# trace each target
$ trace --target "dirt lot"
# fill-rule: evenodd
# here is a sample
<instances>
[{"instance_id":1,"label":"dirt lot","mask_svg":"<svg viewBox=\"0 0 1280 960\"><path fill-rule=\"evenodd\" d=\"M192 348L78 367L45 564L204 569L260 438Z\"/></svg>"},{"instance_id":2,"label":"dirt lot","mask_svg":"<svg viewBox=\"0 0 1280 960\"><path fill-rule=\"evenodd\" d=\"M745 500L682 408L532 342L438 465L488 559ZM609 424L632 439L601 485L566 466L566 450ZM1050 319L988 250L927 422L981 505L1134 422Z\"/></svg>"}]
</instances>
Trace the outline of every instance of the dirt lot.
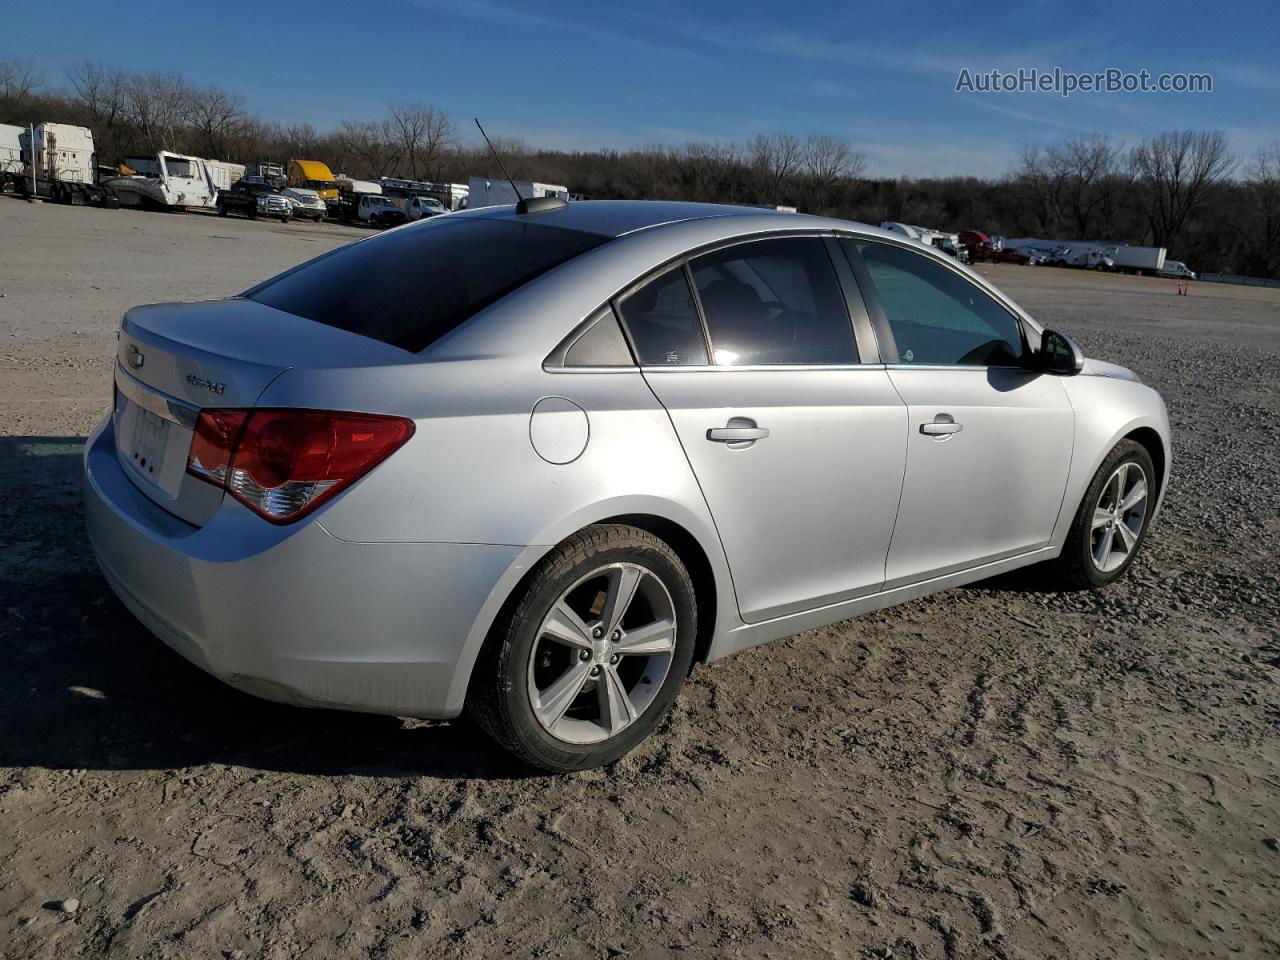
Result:
<instances>
[{"instance_id":1,"label":"dirt lot","mask_svg":"<svg viewBox=\"0 0 1280 960\"><path fill-rule=\"evenodd\" d=\"M528 775L468 727L297 710L256 701L207 678L150 637L109 594L83 538L78 478L81 441L108 401L115 326L134 302L226 294L358 234L341 228L0 203L0 782L0 955L7 957L667 957L1255 957L1280 955L1280 583L1280 292L1194 284L1189 298L1174 296L1174 283L1024 267L983 268L1036 315L1076 336L1087 352L1131 366L1166 396L1175 433L1174 481L1165 510L1130 577L1100 594L1042 594L1024 577L983 584L792 638L697 671L659 735L613 769L557 778Z\"/></svg>"}]
</instances>

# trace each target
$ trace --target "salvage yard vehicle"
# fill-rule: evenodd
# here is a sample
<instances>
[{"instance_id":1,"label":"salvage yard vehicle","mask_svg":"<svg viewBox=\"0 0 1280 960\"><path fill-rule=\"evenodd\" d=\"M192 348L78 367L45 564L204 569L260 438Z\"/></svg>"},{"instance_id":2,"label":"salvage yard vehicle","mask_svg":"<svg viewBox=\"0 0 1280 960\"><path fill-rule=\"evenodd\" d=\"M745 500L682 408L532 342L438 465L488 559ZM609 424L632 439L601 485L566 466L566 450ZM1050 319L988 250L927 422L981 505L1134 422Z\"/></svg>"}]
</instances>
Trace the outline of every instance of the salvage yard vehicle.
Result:
<instances>
[{"instance_id":1,"label":"salvage yard vehicle","mask_svg":"<svg viewBox=\"0 0 1280 960\"><path fill-rule=\"evenodd\" d=\"M24 172L23 150L22 143L27 132L23 127L7 124L0 124L0 192L15 192L18 188Z\"/></svg>"},{"instance_id":2,"label":"salvage yard vehicle","mask_svg":"<svg viewBox=\"0 0 1280 960\"><path fill-rule=\"evenodd\" d=\"M1193 280L1197 279L1197 274L1191 270L1181 261L1165 260L1162 267L1158 272L1159 276Z\"/></svg>"},{"instance_id":3,"label":"salvage yard vehicle","mask_svg":"<svg viewBox=\"0 0 1280 960\"><path fill-rule=\"evenodd\" d=\"M1107 247L1104 252L1113 262L1119 272L1150 276L1159 275L1164 268L1166 261L1166 248L1162 247L1118 245Z\"/></svg>"},{"instance_id":4,"label":"salvage yard vehicle","mask_svg":"<svg viewBox=\"0 0 1280 960\"><path fill-rule=\"evenodd\" d=\"M408 221L404 211L389 198L381 195L361 195L355 207L355 219L375 227L384 228L397 226Z\"/></svg>"},{"instance_id":5,"label":"salvage yard vehicle","mask_svg":"<svg viewBox=\"0 0 1280 960\"><path fill-rule=\"evenodd\" d=\"M0 134L5 145L0 152L11 158L13 131L17 130L21 168L14 179L11 159L5 164L7 169L0 177L8 191L34 196L72 205L92 204L113 208L119 205L117 199L99 184L97 178L97 160L92 132L88 128L67 124L47 122L36 124L32 131L6 124Z\"/></svg>"},{"instance_id":6,"label":"salvage yard vehicle","mask_svg":"<svg viewBox=\"0 0 1280 960\"><path fill-rule=\"evenodd\" d=\"M329 167L321 161L295 160L288 165L287 185L291 187L300 187L313 190L327 203L336 202L339 195L339 185Z\"/></svg>"},{"instance_id":7,"label":"salvage yard vehicle","mask_svg":"<svg viewBox=\"0 0 1280 960\"><path fill-rule=\"evenodd\" d=\"M109 179L103 183L119 200L123 206L156 208L178 210L215 208L221 192L229 189L244 176L243 166L160 150L153 158L127 158L127 164L139 173Z\"/></svg>"},{"instance_id":8,"label":"salvage yard vehicle","mask_svg":"<svg viewBox=\"0 0 1280 960\"><path fill-rule=\"evenodd\" d=\"M142 622L181 655L235 687L276 701L425 718L453 718L466 708L495 739L532 765L559 772L607 764L636 747L665 717L692 666L774 639L1036 563L1055 588L1101 588L1124 574L1140 551L1169 481L1169 425L1162 398L1127 369L1084 357L1064 334L1044 328L990 283L942 252L865 225L813 216L691 203L545 200L439 216L337 249L229 299L135 307L119 329L114 405L86 442L86 519L92 545L108 583Z\"/></svg>"},{"instance_id":9,"label":"salvage yard vehicle","mask_svg":"<svg viewBox=\"0 0 1280 960\"><path fill-rule=\"evenodd\" d=\"M448 212L440 201L433 197L411 197L404 202L403 209L408 220L412 221L442 214Z\"/></svg>"},{"instance_id":10,"label":"salvage yard vehicle","mask_svg":"<svg viewBox=\"0 0 1280 960\"><path fill-rule=\"evenodd\" d=\"M261 217L276 218L287 224L293 215L294 202L270 184L254 178L245 177L239 180L228 191L219 191L216 204L218 215L224 217L232 213L239 213L254 219Z\"/></svg>"},{"instance_id":11,"label":"salvage yard vehicle","mask_svg":"<svg viewBox=\"0 0 1280 960\"><path fill-rule=\"evenodd\" d=\"M327 215L328 209L324 201L316 191L305 188L298 188L288 187L280 192L293 204L292 215L294 219L311 219L317 222L322 222Z\"/></svg>"}]
</instances>

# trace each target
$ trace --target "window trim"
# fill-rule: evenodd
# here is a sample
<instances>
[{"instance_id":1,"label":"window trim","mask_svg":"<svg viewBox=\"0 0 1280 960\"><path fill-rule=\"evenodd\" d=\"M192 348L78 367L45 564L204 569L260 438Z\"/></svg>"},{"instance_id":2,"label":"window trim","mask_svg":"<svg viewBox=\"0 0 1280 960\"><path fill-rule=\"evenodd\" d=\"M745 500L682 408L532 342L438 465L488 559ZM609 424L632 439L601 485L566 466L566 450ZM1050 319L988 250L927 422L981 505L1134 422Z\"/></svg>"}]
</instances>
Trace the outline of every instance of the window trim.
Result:
<instances>
[{"instance_id":1,"label":"window trim","mask_svg":"<svg viewBox=\"0 0 1280 960\"><path fill-rule=\"evenodd\" d=\"M853 246L851 264L872 315L885 367L891 370L982 370L998 369L1027 371L1035 369L1033 364L1025 362L1017 364L918 364L902 362L885 312L860 250ZM895 247L949 270L995 302L1015 320L1022 340L1025 359L1040 350L1028 333L1028 320L1007 298L949 262L945 256L930 255L921 248L916 249L909 243L884 237L846 234L843 238L855 244L859 241L877 243Z\"/></svg>"},{"instance_id":2,"label":"window trim","mask_svg":"<svg viewBox=\"0 0 1280 960\"><path fill-rule=\"evenodd\" d=\"M834 256L829 244L824 243L824 248L837 279L859 362L855 364L778 364L722 365L711 362L703 365L646 365L641 363L620 305L621 301L650 282L673 270L682 268L702 326L708 361L714 358L709 330L696 285L693 281L691 261L699 257L733 247L766 240L798 238L813 238L827 241L853 235L829 228L811 228L768 231L726 238L693 248L667 260L646 272L613 295L607 302L614 308L638 366L643 371L660 371L685 372L710 370L733 371L789 371L874 368L882 364L878 349L864 356L863 342L876 343L865 305L859 297L856 310L841 272L839 259Z\"/></svg>"},{"instance_id":3,"label":"window trim","mask_svg":"<svg viewBox=\"0 0 1280 960\"><path fill-rule=\"evenodd\" d=\"M788 237L817 237L832 241L872 241L896 246L944 266L1005 308L1017 320L1029 353L1039 352L1038 335L1042 328L996 288L964 270L951 259L898 238L860 231L851 224L849 230L835 227L797 228L762 231L708 242L667 259L649 269L591 310L566 339L582 328L606 306L613 308L636 365L632 367L589 368L585 367L548 367L544 360L544 370L560 374L643 371L671 373L716 371L787 372L810 370L913 369L980 370L997 369L1028 370L1028 366L992 367L988 366L901 364L892 335L880 333L879 325L887 323L874 286L856 247L851 261L827 248L841 282L861 362L853 365L647 365L640 363L630 331L618 307L620 301L653 279L704 254L758 240ZM854 301L841 265L852 273ZM695 288L686 274L686 280L701 312ZM876 348L863 353L863 340Z\"/></svg>"}]
</instances>

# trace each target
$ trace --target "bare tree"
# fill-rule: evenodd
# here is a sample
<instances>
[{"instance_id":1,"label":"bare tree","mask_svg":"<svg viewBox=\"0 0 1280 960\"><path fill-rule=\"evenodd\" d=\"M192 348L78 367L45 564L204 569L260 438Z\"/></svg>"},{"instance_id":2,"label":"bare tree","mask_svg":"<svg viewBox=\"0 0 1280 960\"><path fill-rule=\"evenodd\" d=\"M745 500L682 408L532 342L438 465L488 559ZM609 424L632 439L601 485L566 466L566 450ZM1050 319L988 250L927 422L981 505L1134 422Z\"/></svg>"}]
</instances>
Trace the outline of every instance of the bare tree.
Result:
<instances>
[{"instance_id":1,"label":"bare tree","mask_svg":"<svg viewBox=\"0 0 1280 960\"><path fill-rule=\"evenodd\" d=\"M153 150L178 150L183 129L189 123L191 107L191 91L182 76L175 72L133 75L128 78L125 89L125 106L130 122L134 125L147 148Z\"/></svg>"},{"instance_id":2,"label":"bare tree","mask_svg":"<svg viewBox=\"0 0 1280 960\"><path fill-rule=\"evenodd\" d=\"M804 147L797 137L787 134L760 134L748 145L747 149L754 171L760 182L763 196L759 199L775 202L785 199L782 195L783 185L794 177L800 170L804 156Z\"/></svg>"},{"instance_id":3,"label":"bare tree","mask_svg":"<svg viewBox=\"0 0 1280 960\"><path fill-rule=\"evenodd\" d=\"M209 158L221 158L228 155L230 144L242 134L248 121L244 97L215 86L202 89L194 89L189 92L188 115L189 122L199 139L199 149Z\"/></svg>"},{"instance_id":4,"label":"bare tree","mask_svg":"<svg viewBox=\"0 0 1280 960\"><path fill-rule=\"evenodd\" d=\"M118 158L124 151L129 132L126 128L126 101L127 75L119 68L86 58L67 69L67 77L71 87L71 99L86 115L95 137L95 145L101 158Z\"/></svg>"},{"instance_id":5,"label":"bare tree","mask_svg":"<svg viewBox=\"0 0 1280 960\"><path fill-rule=\"evenodd\" d=\"M398 160L398 147L393 141L393 131L389 121L343 121L337 135L337 139L351 173L363 177L375 177L393 170Z\"/></svg>"},{"instance_id":6,"label":"bare tree","mask_svg":"<svg viewBox=\"0 0 1280 960\"><path fill-rule=\"evenodd\" d=\"M1220 131L1199 132L1187 130L1166 132L1134 148L1130 155L1130 162L1137 183L1146 195L1147 215L1154 244L1168 247L1176 241L1188 219L1229 176L1235 165L1225 137Z\"/></svg>"},{"instance_id":7,"label":"bare tree","mask_svg":"<svg viewBox=\"0 0 1280 960\"><path fill-rule=\"evenodd\" d=\"M864 155L854 152L846 142L826 135L813 135L808 138L805 146L803 166L808 193L807 207L816 212L831 209L834 203L836 187L844 182L853 180L861 176L865 169L866 159Z\"/></svg>"},{"instance_id":8,"label":"bare tree","mask_svg":"<svg viewBox=\"0 0 1280 960\"><path fill-rule=\"evenodd\" d=\"M393 104L389 110L390 123L402 159L407 166L409 178L433 177L444 149L453 143L454 135L453 125L443 113L434 106L415 102Z\"/></svg>"},{"instance_id":9,"label":"bare tree","mask_svg":"<svg viewBox=\"0 0 1280 960\"><path fill-rule=\"evenodd\" d=\"M1259 259L1267 276L1280 276L1280 141L1258 150L1246 173L1246 182L1255 215L1258 219Z\"/></svg>"},{"instance_id":10,"label":"bare tree","mask_svg":"<svg viewBox=\"0 0 1280 960\"><path fill-rule=\"evenodd\" d=\"M33 62L28 59L13 59L0 61L0 102L9 102L14 103L27 100L40 85L39 74Z\"/></svg>"},{"instance_id":11,"label":"bare tree","mask_svg":"<svg viewBox=\"0 0 1280 960\"><path fill-rule=\"evenodd\" d=\"M1110 199L1109 193L1114 184L1113 175L1119 166L1120 150L1107 136L1099 134L1084 134L1050 147L1047 152L1047 160L1061 184L1060 201L1073 222L1076 237L1083 239L1091 238L1100 208Z\"/></svg>"}]
</instances>

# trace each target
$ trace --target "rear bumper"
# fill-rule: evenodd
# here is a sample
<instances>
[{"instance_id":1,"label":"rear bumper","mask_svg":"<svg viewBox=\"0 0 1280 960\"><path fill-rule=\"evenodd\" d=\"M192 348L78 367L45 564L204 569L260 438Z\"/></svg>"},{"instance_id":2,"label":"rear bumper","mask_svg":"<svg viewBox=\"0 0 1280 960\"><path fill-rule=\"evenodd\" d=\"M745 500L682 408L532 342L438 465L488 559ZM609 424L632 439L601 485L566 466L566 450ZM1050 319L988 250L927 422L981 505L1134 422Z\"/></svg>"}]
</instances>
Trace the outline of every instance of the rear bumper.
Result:
<instances>
[{"instance_id":1,"label":"rear bumper","mask_svg":"<svg viewBox=\"0 0 1280 960\"><path fill-rule=\"evenodd\" d=\"M263 521L229 498L204 527L193 527L157 507L132 484L116 460L113 428L108 417L90 437L85 450L85 508L89 537L104 576L122 601L152 633L188 660L234 687L271 700L404 716L447 718L460 711L470 659L463 659L468 638L484 628L479 619L496 605L495 589L522 553L521 547L454 543L356 543L335 539L313 518L283 528Z\"/></svg>"}]
</instances>

